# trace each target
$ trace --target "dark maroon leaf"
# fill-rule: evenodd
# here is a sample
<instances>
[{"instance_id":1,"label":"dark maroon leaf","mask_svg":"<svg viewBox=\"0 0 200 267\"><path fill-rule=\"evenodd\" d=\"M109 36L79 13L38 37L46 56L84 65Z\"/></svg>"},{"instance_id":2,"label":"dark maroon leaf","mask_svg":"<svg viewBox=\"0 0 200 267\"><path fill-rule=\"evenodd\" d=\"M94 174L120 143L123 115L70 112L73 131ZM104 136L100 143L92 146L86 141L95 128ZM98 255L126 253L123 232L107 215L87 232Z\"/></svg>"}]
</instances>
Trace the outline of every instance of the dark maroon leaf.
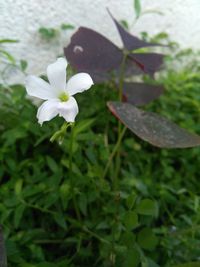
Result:
<instances>
[{"instance_id":1,"label":"dark maroon leaf","mask_svg":"<svg viewBox=\"0 0 200 267\"><path fill-rule=\"evenodd\" d=\"M163 63L163 62L165 55L157 53L134 53L129 55L129 58L132 58L135 63L146 73L150 75L153 75L155 72L160 70Z\"/></svg>"},{"instance_id":2,"label":"dark maroon leaf","mask_svg":"<svg viewBox=\"0 0 200 267\"><path fill-rule=\"evenodd\" d=\"M199 146L200 144L200 136L188 132L184 129L181 128L174 123L169 120L154 113L150 112L146 112L139 109L130 104L126 103L116 102L108 102L108 106L111 112L127 127L139 137L155 146L165 148L183 148Z\"/></svg>"},{"instance_id":3,"label":"dark maroon leaf","mask_svg":"<svg viewBox=\"0 0 200 267\"><path fill-rule=\"evenodd\" d=\"M141 66L131 58L127 57L125 66L124 75L126 77L130 77L136 75L144 75L144 72Z\"/></svg>"},{"instance_id":4,"label":"dark maroon leaf","mask_svg":"<svg viewBox=\"0 0 200 267\"><path fill-rule=\"evenodd\" d=\"M0 267L6 267L7 265L6 253L4 243L3 235L1 225L0 227Z\"/></svg>"},{"instance_id":5,"label":"dark maroon leaf","mask_svg":"<svg viewBox=\"0 0 200 267\"><path fill-rule=\"evenodd\" d=\"M128 50L134 50L140 48L155 46L163 46L163 45L155 43L149 43L142 40L132 35L124 29L121 25L113 16L109 10L108 11L108 12L110 15L116 26L121 38L125 48Z\"/></svg>"},{"instance_id":6,"label":"dark maroon leaf","mask_svg":"<svg viewBox=\"0 0 200 267\"><path fill-rule=\"evenodd\" d=\"M72 36L71 41L68 47L64 48L64 52L66 57L70 63L76 70L85 69L96 71L107 71L118 68L122 61L123 55L121 50L110 41L106 38L98 33L88 28L80 27L76 33Z\"/></svg>"},{"instance_id":7,"label":"dark maroon leaf","mask_svg":"<svg viewBox=\"0 0 200 267\"><path fill-rule=\"evenodd\" d=\"M117 80L120 74L120 67L122 62L123 54L122 50L121 50L111 42L103 36L96 32L92 30L87 28L82 27L72 36L70 45L64 49L65 54L72 67L77 71L81 71L88 72L92 77L95 83L100 83L109 80L113 77ZM152 75L158 70L159 70L163 61L163 55L154 53L146 53L144 54L131 54L127 57L124 76L129 77L135 75L146 73Z\"/></svg>"},{"instance_id":8,"label":"dark maroon leaf","mask_svg":"<svg viewBox=\"0 0 200 267\"><path fill-rule=\"evenodd\" d=\"M113 75L114 71L94 71L90 69L75 69L79 72L84 72L89 73L92 78L93 82L96 84L100 84L111 80L112 75Z\"/></svg>"},{"instance_id":9,"label":"dark maroon leaf","mask_svg":"<svg viewBox=\"0 0 200 267\"><path fill-rule=\"evenodd\" d=\"M126 101L132 104L137 106L142 105L148 104L149 103L157 98L164 92L164 88L162 86L150 85L143 83L124 83L123 90L123 95Z\"/></svg>"},{"instance_id":10,"label":"dark maroon leaf","mask_svg":"<svg viewBox=\"0 0 200 267\"><path fill-rule=\"evenodd\" d=\"M81 68L76 70L80 72L85 72L90 74L95 84L106 82L111 80L112 79L116 81L117 84L119 82L120 72L120 66L114 70L110 71L95 71L92 69ZM129 78L135 75L139 75L144 74L144 73L132 59L127 58L125 67L124 72L124 76L125 78Z\"/></svg>"}]
</instances>

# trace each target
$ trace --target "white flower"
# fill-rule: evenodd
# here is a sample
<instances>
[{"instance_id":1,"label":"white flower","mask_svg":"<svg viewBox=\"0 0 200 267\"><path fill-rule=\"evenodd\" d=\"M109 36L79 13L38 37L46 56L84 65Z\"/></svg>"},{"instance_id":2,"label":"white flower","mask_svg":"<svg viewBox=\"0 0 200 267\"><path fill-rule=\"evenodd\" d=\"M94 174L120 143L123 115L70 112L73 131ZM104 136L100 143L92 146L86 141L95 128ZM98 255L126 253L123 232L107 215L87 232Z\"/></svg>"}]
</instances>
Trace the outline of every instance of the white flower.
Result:
<instances>
[{"instance_id":1,"label":"white flower","mask_svg":"<svg viewBox=\"0 0 200 267\"><path fill-rule=\"evenodd\" d=\"M49 82L48 83L42 79L32 75L28 76L25 81L26 90L28 95L42 100L46 100L38 109L37 116L38 122L41 124L46 121L48 121L58 115L63 117L67 122L74 122L75 118L78 113L78 106L76 101L73 95L84 91L89 89L93 84L92 79L89 74L85 73L79 73L73 76L66 82L66 73L67 61L63 58L58 58L55 62L47 67L47 75Z\"/></svg>"}]
</instances>

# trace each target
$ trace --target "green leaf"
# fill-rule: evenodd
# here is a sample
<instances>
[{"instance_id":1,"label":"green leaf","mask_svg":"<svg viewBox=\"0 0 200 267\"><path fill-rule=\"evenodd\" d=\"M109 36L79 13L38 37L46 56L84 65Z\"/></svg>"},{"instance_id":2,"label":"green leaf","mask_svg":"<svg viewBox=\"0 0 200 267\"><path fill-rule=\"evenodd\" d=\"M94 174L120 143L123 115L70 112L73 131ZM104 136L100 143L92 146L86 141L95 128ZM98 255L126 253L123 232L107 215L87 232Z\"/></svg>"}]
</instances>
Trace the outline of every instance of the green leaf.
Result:
<instances>
[{"instance_id":1,"label":"green leaf","mask_svg":"<svg viewBox=\"0 0 200 267\"><path fill-rule=\"evenodd\" d=\"M144 199L138 204L137 208L137 212L142 215L157 216L158 212L158 210L157 203L154 201L150 199Z\"/></svg>"},{"instance_id":2,"label":"green leaf","mask_svg":"<svg viewBox=\"0 0 200 267\"><path fill-rule=\"evenodd\" d=\"M48 156L45 158L47 159L47 163L49 167L53 173L57 173L58 171L58 166L55 160L52 158Z\"/></svg>"},{"instance_id":3,"label":"green leaf","mask_svg":"<svg viewBox=\"0 0 200 267\"><path fill-rule=\"evenodd\" d=\"M58 267L58 265L50 262L44 262L37 264L36 267Z\"/></svg>"},{"instance_id":4,"label":"green leaf","mask_svg":"<svg viewBox=\"0 0 200 267\"><path fill-rule=\"evenodd\" d=\"M120 20L120 24L126 29L129 30L129 26L127 21L125 20Z\"/></svg>"},{"instance_id":5,"label":"green leaf","mask_svg":"<svg viewBox=\"0 0 200 267\"><path fill-rule=\"evenodd\" d=\"M0 43L15 43L19 42L19 40L9 39L0 39Z\"/></svg>"},{"instance_id":6,"label":"green leaf","mask_svg":"<svg viewBox=\"0 0 200 267\"><path fill-rule=\"evenodd\" d=\"M4 55L10 62L11 63L15 65L16 62L15 59L11 54L4 50L0 49L0 53Z\"/></svg>"},{"instance_id":7,"label":"green leaf","mask_svg":"<svg viewBox=\"0 0 200 267\"><path fill-rule=\"evenodd\" d=\"M176 265L172 266L174 267L200 267L200 262L191 262L189 263L182 264Z\"/></svg>"},{"instance_id":8,"label":"green leaf","mask_svg":"<svg viewBox=\"0 0 200 267\"><path fill-rule=\"evenodd\" d=\"M148 14L155 14L163 16L164 14L164 13L158 10L154 9L147 9L149 10L145 10L143 13L143 15Z\"/></svg>"},{"instance_id":9,"label":"green leaf","mask_svg":"<svg viewBox=\"0 0 200 267\"><path fill-rule=\"evenodd\" d=\"M32 264L25 262L21 264L21 267L36 267L36 265L34 264Z\"/></svg>"},{"instance_id":10,"label":"green leaf","mask_svg":"<svg viewBox=\"0 0 200 267\"><path fill-rule=\"evenodd\" d=\"M54 218L58 225L61 226L65 231L67 229L67 225L64 217L63 214L59 213L56 213L54 216Z\"/></svg>"},{"instance_id":11,"label":"green leaf","mask_svg":"<svg viewBox=\"0 0 200 267\"><path fill-rule=\"evenodd\" d=\"M132 248L128 250L126 255L125 260L123 264L123 267L137 267L139 265L140 261L140 255L138 251L136 249Z\"/></svg>"},{"instance_id":12,"label":"green leaf","mask_svg":"<svg viewBox=\"0 0 200 267\"><path fill-rule=\"evenodd\" d=\"M18 228L22 217L25 209L25 205L22 204L20 205L15 209L14 216L14 224L15 228Z\"/></svg>"},{"instance_id":13,"label":"green leaf","mask_svg":"<svg viewBox=\"0 0 200 267\"><path fill-rule=\"evenodd\" d=\"M139 17L141 13L141 5L140 0L134 0L134 9L136 14L136 18L140 18Z\"/></svg>"},{"instance_id":14,"label":"green leaf","mask_svg":"<svg viewBox=\"0 0 200 267\"><path fill-rule=\"evenodd\" d=\"M43 38L48 40L53 39L56 37L57 37L58 33L56 29L52 28L48 28L42 27L40 29L39 27L39 32L40 34Z\"/></svg>"},{"instance_id":15,"label":"green leaf","mask_svg":"<svg viewBox=\"0 0 200 267\"><path fill-rule=\"evenodd\" d=\"M147 260L147 266L150 267L159 267L159 265L154 262L154 261L149 258Z\"/></svg>"},{"instance_id":16,"label":"green leaf","mask_svg":"<svg viewBox=\"0 0 200 267\"><path fill-rule=\"evenodd\" d=\"M25 60L20 60L20 66L22 71L25 71L28 65L27 61Z\"/></svg>"},{"instance_id":17,"label":"green leaf","mask_svg":"<svg viewBox=\"0 0 200 267\"><path fill-rule=\"evenodd\" d=\"M0 267L6 267L7 265L7 260L5 247L4 242L2 230L0 225Z\"/></svg>"},{"instance_id":18,"label":"green leaf","mask_svg":"<svg viewBox=\"0 0 200 267\"><path fill-rule=\"evenodd\" d=\"M129 209L132 209L135 203L137 196L135 194L131 194L131 196L130 194L126 200L126 204Z\"/></svg>"},{"instance_id":19,"label":"green leaf","mask_svg":"<svg viewBox=\"0 0 200 267\"><path fill-rule=\"evenodd\" d=\"M136 238L135 234L130 231L123 233L121 239L122 244L126 245L125 246L130 248L131 246L132 248L135 242Z\"/></svg>"},{"instance_id":20,"label":"green leaf","mask_svg":"<svg viewBox=\"0 0 200 267\"><path fill-rule=\"evenodd\" d=\"M16 243L13 241L9 239L7 240L6 240L5 244L7 255L8 258L13 257L15 255L19 254L19 247L17 247Z\"/></svg>"},{"instance_id":21,"label":"green leaf","mask_svg":"<svg viewBox=\"0 0 200 267\"><path fill-rule=\"evenodd\" d=\"M76 123L74 128L73 130L74 136L78 135L79 133L83 132L87 129L94 123L95 119L85 119L87 120L83 120L77 123L77 125Z\"/></svg>"},{"instance_id":22,"label":"green leaf","mask_svg":"<svg viewBox=\"0 0 200 267\"><path fill-rule=\"evenodd\" d=\"M129 211L125 213L123 220L125 225L128 230L131 230L135 228L139 225L138 218L138 216L136 212L133 211Z\"/></svg>"},{"instance_id":23,"label":"green leaf","mask_svg":"<svg viewBox=\"0 0 200 267\"><path fill-rule=\"evenodd\" d=\"M15 184L15 193L18 197L20 195L22 190L23 180L22 179L18 179Z\"/></svg>"},{"instance_id":24,"label":"green leaf","mask_svg":"<svg viewBox=\"0 0 200 267\"><path fill-rule=\"evenodd\" d=\"M73 30L75 27L73 25L69 24L64 24L64 22L61 26L61 29L64 30Z\"/></svg>"},{"instance_id":25,"label":"green leaf","mask_svg":"<svg viewBox=\"0 0 200 267\"><path fill-rule=\"evenodd\" d=\"M63 183L60 187L60 196L62 203L64 209L66 209L68 205L68 201L70 194L70 187L68 183Z\"/></svg>"},{"instance_id":26,"label":"green leaf","mask_svg":"<svg viewBox=\"0 0 200 267\"><path fill-rule=\"evenodd\" d=\"M155 235L150 228L145 228L143 229L139 232L137 236L137 240L140 246L144 249L149 250L153 250L156 246L158 242L158 238Z\"/></svg>"},{"instance_id":27,"label":"green leaf","mask_svg":"<svg viewBox=\"0 0 200 267\"><path fill-rule=\"evenodd\" d=\"M79 206L82 213L86 216L87 214L87 199L85 195L86 194L82 194L79 199Z\"/></svg>"}]
</instances>

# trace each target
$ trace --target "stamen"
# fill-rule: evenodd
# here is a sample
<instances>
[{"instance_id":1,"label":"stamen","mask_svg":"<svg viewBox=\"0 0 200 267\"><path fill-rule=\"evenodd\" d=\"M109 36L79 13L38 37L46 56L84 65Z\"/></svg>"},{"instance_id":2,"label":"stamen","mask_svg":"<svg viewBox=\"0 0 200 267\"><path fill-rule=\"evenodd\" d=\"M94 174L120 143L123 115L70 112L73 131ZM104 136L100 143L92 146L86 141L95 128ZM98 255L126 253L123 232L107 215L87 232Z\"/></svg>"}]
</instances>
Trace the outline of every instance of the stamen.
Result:
<instances>
[{"instance_id":1,"label":"stamen","mask_svg":"<svg viewBox=\"0 0 200 267\"><path fill-rule=\"evenodd\" d=\"M65 102L69 100L69 95L66 93L64 92L60 94L59 99L63 102Z\"/></svg>"}]
</instances>

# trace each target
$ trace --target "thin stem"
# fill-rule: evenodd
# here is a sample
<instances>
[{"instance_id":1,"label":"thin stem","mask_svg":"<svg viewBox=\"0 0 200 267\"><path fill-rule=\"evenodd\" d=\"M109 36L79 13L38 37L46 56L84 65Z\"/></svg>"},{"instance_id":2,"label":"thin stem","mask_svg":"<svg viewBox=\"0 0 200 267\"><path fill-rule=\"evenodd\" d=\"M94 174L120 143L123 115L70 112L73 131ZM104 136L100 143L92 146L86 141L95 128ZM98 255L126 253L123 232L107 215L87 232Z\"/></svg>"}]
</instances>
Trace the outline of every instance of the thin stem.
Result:
<instances>
[{"instance_id":1,"label":"thin stem","mask_svg":"<svg viewBox=\"0 0 200 267\"><path fill-rule=\"evenodd\" d=\"M119 88L119 101L121 102L123 98L123 88L124 78L125 64L127 56L126 52L124 52L124 54L122 62L120 71ZM117 189L118 185L118 177L120 169L121 163L120 154L121 140L120 140L117 151L116 156L116 164L115 179L114 188ZM120 121L118 121L118 140L122 130L122 125Z\"/></svg>"},{"instance_id":2,"label":"thin stem","mask_svg":"<svg viewBox=\"0 0 200 267\"><path fill-rule=\"evenodd\" d=\"M90 230L86 227L83 227L82 230L94 237L103 243L104 243L110 244L111 243L107 240L103 238L97 234Z\"/></svg>"},{"instance_id":3,"label":"thin stem","mask_svg":"<svg viewBox=\"0 0 200 267\"><path fill-rule=\"evenodd\" d=\"M182 236L186 234L189 234L194 231L199 231L200 229L200 225L195 225L193 226L192 226L189 228L181 230L179 230L172 232L168 232L169 235L176 236L178 235Z\"/></svg>"},{"instance_id":4,"label":"thin stem","mask_svg":"<svg viewBox=\"0 0 200 267\"><path fill-rule=\"evenodd\" d=\"M125 64L127 57L128 56L126 52L124 52L123 58L120 70L119 86L119 101L122 101L123 95L123 88L124 78Z\"/></svg>"},{"instance_id":5,"label":"thin stem","mask_svg":"<svg viewBox=\"0 0 200 267\"><path fill-rule=\"evenodd\" d=\"M69 154L69 173L70 183L72 195L72 199L74 207L76 214L77 217L80 222L81 218L81 217L77 203L74 191L74 181L72 173L72 166L73 154L73 150L74 134L73 127L75 126L71 125L71 133L70 137Z\"/></svg>"},{"instance_id":6,"label":"thin stem","mask_svg":"<svg viewBox=\"0 0 200 267\"><path fill-rule=\"evenodd\" d=\"M113 188L116 193L116 198L118 198L119 193L117 192L119 187L118 183L118 179L121 163L120 153L121 149L121 142L124 135L126 131L126 127L122 127L122 125L120 121L118 121L118 137L117 142L110 157L111 161L115 154L116 154L116 167L115 174L113 178ZM118 225L119 204L119 200L116 200L115 215L115 222L112 228L112 246L111 263L113 267L115 266L115 233L117 229ZM127 54L125 50L124 53L123 58L120 70L119 87L119 101L121 102L123 99L123 89L124 77L125 65ZM110 165L109 160L105 170L106 170L107 173L108 164Z\"/></svg>"},{"instance_id":7,"label":"thin stem","mask_svg":"<svg viewBox=\"0 0 200 267\"><path fill-rule=\"evenodd\" d=\"M40 207L37 205L31 204L27 202L23 199L20 199L21 202L25 205L29 207L40 211L44 213L47 213L52 215L56 215L56 212L54 212L45 208Z\"/></svg>"},{"instance_id":8,"label":"thin stem","mask_svg":"<svg viewBox=\"0 0 200 267\"><path fill-rule=\"evenodd\" d=\"M117 143L116 144L109 158L106 166L104 170L104 172L102 178L103 179L105 178L111 164L113 159L115 156L121 143L121 141L125 133L127 128L125 126L118 137Z\"/></svg>"},{"instance_id":9,"label":"thin stem","mask_svg":"<svg viewBox=\"0 0 200 267\"><path fill-rule=\"evenodd\" d=\"M50 139L50 142L55 142L53 141L57 140L62 143L63 140L66 133L68 127L73 125L71 124L73 123L64 122L60 129L61 130L56 131Z\"/></svg>"}]
</instances>

